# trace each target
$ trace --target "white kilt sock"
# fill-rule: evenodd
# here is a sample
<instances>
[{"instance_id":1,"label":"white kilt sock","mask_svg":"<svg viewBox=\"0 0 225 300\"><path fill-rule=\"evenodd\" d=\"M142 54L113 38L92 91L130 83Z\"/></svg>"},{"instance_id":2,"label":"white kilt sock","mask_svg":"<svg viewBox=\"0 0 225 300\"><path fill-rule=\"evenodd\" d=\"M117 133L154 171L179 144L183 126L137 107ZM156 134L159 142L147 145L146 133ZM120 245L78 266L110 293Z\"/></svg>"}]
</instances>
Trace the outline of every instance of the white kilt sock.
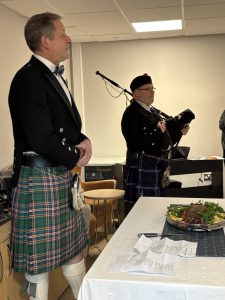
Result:
<instances>
[{"instance_id":1,"label":"white kilt sock","mask_svg":"<svg viewBox=\"0 0 225 300\"><path fill-rule=\"evenodd\" d=\"M48 300L48 273L40 273L42 274L34 275L25 274L25 277L26 279L29 283L27 290L29 297L30 300ZM31 285L32 287L32 283L34 287L34 295L30 294L32 290ZM35 287L36 284L36 288ZM36 293L35 291L36 290Z\"/></svg>"},{"instance_id":2,"label":"white kilt sock","mask_svg":"<svg viewBox=\"0 0 225 300\"><path fill-rule=\"evenodd\" d=\"M84 258L83 260L77 263L73 264L67 264L62 266L62 270L64 275L68 282L72 290L75 299L77 299L80 287L83 279L86 273Z\"/></svg>"}]
</instances>

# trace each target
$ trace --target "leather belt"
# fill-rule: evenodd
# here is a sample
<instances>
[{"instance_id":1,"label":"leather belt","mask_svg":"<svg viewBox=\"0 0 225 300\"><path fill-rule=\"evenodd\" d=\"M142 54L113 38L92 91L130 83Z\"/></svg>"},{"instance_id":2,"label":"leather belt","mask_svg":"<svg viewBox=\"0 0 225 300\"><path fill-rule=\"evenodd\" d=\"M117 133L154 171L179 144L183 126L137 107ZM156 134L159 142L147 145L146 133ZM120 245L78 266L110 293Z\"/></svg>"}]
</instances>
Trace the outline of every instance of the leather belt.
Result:
<instances>
[{"instance_id":1,"label":"leather belt","mask_svg":"<svg viewBox=\"0 0 225 300\"><path fill-rule=\"evenodd\" d=\"M59 164L55 163L54 162L47 159L40 155L27 155L23 154L22 159L22 160L21 164L25 166L32 167L39 167L37 168L46 167L56 167L60 166Z\"/></svg>"},{"instance_id":2,"label":"leather belt","mask_svg":"<svg viewBox=\"0 0 225 300\"><path fill-rule=\"evenodd\" d=\"M141 152L133 153L135 152L131 152L127 155L130 157L137 158L139 158L146 153L143 152Z\"/></svg>"},{"instance_id":3,"label":"leather belt","mask_svg":"<svg viewBox=\"0 0 225 300\"><path fill-rule=\"evenodd\" d=\"M130 152L128 155L131 157L136 158L140 158L141 156L145 156L151 158L159 160L160 159L167 159L166 157L160 156L162 157L151 155L152 154L148 154L143 151L142 152L138 152L134 153L135 152Z\"/></svg>"}]
</instances>

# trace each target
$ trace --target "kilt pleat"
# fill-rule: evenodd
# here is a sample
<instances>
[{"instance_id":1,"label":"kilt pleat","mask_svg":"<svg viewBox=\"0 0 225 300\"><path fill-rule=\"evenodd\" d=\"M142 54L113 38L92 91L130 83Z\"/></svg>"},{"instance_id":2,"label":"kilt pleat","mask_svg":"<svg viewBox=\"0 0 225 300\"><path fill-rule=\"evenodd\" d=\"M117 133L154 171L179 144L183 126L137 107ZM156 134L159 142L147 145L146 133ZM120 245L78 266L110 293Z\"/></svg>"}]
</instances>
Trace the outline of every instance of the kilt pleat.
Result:
<instances>
[{"instance_id":1,"label":"kilt pleat","mask_svg":"<svg viewBox=\"0 0 225 300\"><path fill-rule=\"evenodd\" d=\"M127 167L127 175L126 180L124 202L136 202L140 196L152 196L156 197L163 196L164 192L160 185L161 183L163 173L169 164L169 160L164 158L157 158L149 156L150 155L141 154L136 157L129 157Z\"/></svg>"},{"instance_id":2,"label":"kilt pleat","mask_svg":"<svg viewBox=\"0 0 225 300\"><path fill-rule=\"evenodd\" d=\"M18 184L13 192L12 211L11 248L12 265L16 272L26 272L33 275L51 271L64 264L82 251L89 244L89 238L88 234L81 211L75 211L72 207L72 194L71 192L72 178L71 172L62 167L52 168L31 168L22 166Z\"/></svg>"}]
</instances>

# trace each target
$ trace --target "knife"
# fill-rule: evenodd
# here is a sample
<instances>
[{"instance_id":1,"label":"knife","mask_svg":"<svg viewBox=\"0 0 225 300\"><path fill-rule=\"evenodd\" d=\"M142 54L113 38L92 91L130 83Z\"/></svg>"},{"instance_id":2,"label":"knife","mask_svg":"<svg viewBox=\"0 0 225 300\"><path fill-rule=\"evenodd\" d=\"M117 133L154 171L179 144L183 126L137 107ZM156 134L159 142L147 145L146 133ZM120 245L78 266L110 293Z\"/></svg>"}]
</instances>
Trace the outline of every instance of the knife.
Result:
<instances>
[{"instance_id":1,"label":"knife","mask_svg":"<svg viewBox=\"0 0 225 300\"><path fill-rule=\"evenodd\" d=\"M173 236L180 235L183 233L178 233L174 234L176 233L172 234L174 233L168 234L153 233L139 233L138 236L140 239L141 235L144 235L146 237L162 237Z\"/></svg>"}]
</instances>

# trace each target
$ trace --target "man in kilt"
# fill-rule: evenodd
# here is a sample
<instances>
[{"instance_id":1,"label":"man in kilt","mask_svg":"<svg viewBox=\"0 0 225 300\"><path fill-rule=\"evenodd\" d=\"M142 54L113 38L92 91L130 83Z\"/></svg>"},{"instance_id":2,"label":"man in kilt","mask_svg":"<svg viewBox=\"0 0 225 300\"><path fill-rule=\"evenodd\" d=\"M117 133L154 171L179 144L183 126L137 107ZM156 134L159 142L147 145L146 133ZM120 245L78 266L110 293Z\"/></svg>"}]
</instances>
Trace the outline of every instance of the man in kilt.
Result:
<instances>
[{"instance_id":1,"label":"man in kilt","mask_svg":"<svg viewBox=\"0 0 225 300\"><path fill-rule=\"evenodd\" d=\"M161 185L162 178L165 171L169 165L169 159L170 151L173 145L164 119L162 119L161 115L151 106L154 100L154 88L151 77L146 74L135 77L129 86L133 94L133 98L130 105L126 109L123 115L121 123L122 132L127 144L126 173L125 180L126 180L125 189L125 213L126 215L140 196L163 196L164 189ZM181 130L181 134L186 134L190 128L188 126Z\"/></svg>"},{"instance_id":2,"label":"man in kilt","mask_svg":"<svg viewBox=\"0 0 225 300\"><path fill-rule=\"evenodd\" d=\"M11 244L12 264L16 272L24 272L27 280L27 290L31 300L48 300L48 273L61 266L64 274L72 289L75 299L77 298L80 285L85 274L85 266L82 252L87 246L89 242L88 229L85 225L82 213L73 209L71 188L73 176L71 172L75 166L83 166L87 164L91 156L91 142L81 131L81 119L79 113L65 81L61 75L59 63L69 58L69 48L72 40L67 36L60 16L52 13L43 13L32 16L27 22L25 28L25 38L28 45L33 54L29 62L18 71L12 81L9 94L9 104L12 121L15 147L14 154L14 167L12 179L13 190Z\"/></svg>"}]
</instances>

